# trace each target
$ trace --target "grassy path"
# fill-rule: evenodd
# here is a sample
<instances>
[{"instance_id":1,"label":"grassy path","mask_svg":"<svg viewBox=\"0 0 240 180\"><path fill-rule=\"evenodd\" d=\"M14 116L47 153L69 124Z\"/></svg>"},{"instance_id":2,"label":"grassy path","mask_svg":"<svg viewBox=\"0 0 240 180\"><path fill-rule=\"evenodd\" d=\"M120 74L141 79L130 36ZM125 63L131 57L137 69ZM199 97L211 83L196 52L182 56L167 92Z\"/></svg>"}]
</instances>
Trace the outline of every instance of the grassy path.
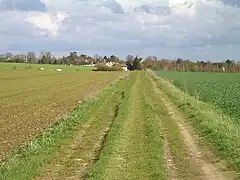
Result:
<instances>
[{"instance_id":1,"label":"grassy path","mask_svg":"<svg viewBox=\"0 0 240 180\"><path fill-rule=\"evenodd\" d=\"M167 179L165 171L162 145L163 147L163 140L159 133L159 131L161 124L156 121L155 115L151 113L152 108L148 105L146 97L147 90L143 82L145 74L139 73L136 81L132 85L131 90L127 96L120 109L123 114L117 118L108 138L106 145L101 153L99 161L95 165L88 174L88 179L113 179L117 180L128 179L142 179L146 180L163 179Z\"/></svg>"},{"instance_id":2,"label":"grassy path","mask_svg":"<svg viewBox=\"0 0 240 180\"><path fill-rule=\"evenodd\" d=\"M221 168L224 166L222 163L220 169L219 164L215 164L211 161L207 150L199 145L199 138L190 125L183 112L179 110L172 100L167 95L165 91L161 87L161 83L159 84L160 79L156 80L152 76L151 81L153 89L153 98L159 102L153 106L157 108L159 113L159 111L164 108L167 112L167 118L162 118L164 124L165 130L165 135L167 147L168 148L164 150L169 152L168 155L170 158L171 164L166 160L166 164L168 168L169 174L173 174L173 179L196 179L217 180L215 179L223 180L227 180L234 179L235 176L233 172ZM161 104L165 106L158 108L159 106ZM155 98L154 96L155 91Z\"/></svg>"}]
</instances>

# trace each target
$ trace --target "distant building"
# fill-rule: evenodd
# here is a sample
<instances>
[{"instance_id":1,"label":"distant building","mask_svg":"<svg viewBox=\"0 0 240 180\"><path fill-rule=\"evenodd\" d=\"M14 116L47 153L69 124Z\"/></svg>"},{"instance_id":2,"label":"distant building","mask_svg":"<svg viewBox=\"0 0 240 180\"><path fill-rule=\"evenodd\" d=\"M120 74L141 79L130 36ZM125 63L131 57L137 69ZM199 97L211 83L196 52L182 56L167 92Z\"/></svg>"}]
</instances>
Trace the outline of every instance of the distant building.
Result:
<instances>
[{"instance_id":1,"label":"distant building","mask_svg":"<svg viewBox=\"0 0 240 180\"><path fill-rule=\"evenodd\" d=\"M109 67L111 67L116 63L112 62L107 62L105 65Z\"/></svg>"},{"instance_id":2,"label":"distant building","mask_svg":"<svg viewBox=\"0 0 240 180\"><path fill-rule=\"evenodd\" d=\"M122 65L122 67L124 71L128 71L128 69L127 65Z\"/></svg>"},{"instance_id":3,"label":"distant building","mask_svg":"<svg viewBox=\"0 0 240 180\"><path fill-rule=\"evenodd\" d=\"M84 65L83 66L93 67L97 65L95 64L86 64Z\"/></svg>"},{"instance_id":4,"label":"distant building","mask_svg":"<svg viewBox=\"0 0 240 180\"><path fill-rule=\"evenodd\" d=\"M85 64L82 66L87 66L92 67L96 66L96 63L95 65L92 61L91 63ZM86 61L85 60L85 62L86 62Z\"/></svg>"}]
</instances>

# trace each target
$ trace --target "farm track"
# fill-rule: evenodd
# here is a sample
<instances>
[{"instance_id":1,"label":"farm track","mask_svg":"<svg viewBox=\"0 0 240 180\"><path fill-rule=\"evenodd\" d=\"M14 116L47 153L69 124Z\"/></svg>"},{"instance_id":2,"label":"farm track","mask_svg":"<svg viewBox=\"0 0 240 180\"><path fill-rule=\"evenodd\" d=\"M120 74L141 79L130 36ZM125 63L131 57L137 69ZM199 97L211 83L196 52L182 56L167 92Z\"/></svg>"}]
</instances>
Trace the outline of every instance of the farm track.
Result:
<instances>
[{"instance_id":1,"label":"farm track","mask_svg":"<svg viewBox=\"0 0 240 180\"><path fill-rule=\"evenodd\" d=\"M129 109L126 116L118 125L121 131L113 135L119 137L114 141L110 137L109 147L103 147L102 157L90 171L87 179L169 179L176 180L180 179L213 180L229 180L234 179L234 173L220 170L217 165L213 164L208 158L205 150L198 146L196 134L192 131L190 125L186 124L182 112L179 111L174 104L160 88L155 83L149 75L141 76L135 81L138 81L132 87L127 109ZM147 117L144 112L147 108L148 113ZM159 131L154 131L153 127L157 127ZM162 161L161 157L164 157L164 164ZM149 109L146 103L152 107ZM163 135L164 139L160 139Z\"/></svg>"},{"instance_id":2,"label":"farm track","mask_svg":"<svg viewBox=\"0 0 240 180\"><path fill-rule=\"evenodd\" d=\"M227 171L226 168L219 168L219 164L213 163L214 159L209 156L209 151L206 147L202 147L199 142L199 138L194 129L188 122L183 111L180 110L174 102L156 81L166 81L160 78L156 79L152 74L145 72L133 72L128 80L124 80L121 85L106 98L93 107L88 112L88 120L81 126L77 130L72 140L63 143L54 160L50 163L43 166L40 175L32 178L37 180L44 179L66 179L113 180L123 180L127 179L134 180L192 180L233 180L235 176L233 172Z\"/></svg>"},{"instance_id":3,"label":"farm track","mask_svg":"<svg viewBox=\"0 0 240 180\"><path fill-rule=\"evenodd\" d=\"M162 137L158 134L161 128L159 123L155 121L154 114L151 114L151 107L147 104L146 91L143 81L144 73L138 73L137 78L132 84L129 93L126 94L126 98L121 107L120 105L121 116L117 117L115 123L110 131L110 134L97 162L90 170L87 175L87 179L113 179L117 180L128 179L165 179L166 175L164 169L162 146Z\"/></svg>"},{"instance_id":4,"label":"farm track","mask_svg":"<svg viewBox=\"0 0 240 180\"><path fill-rule=\"evenodd\" d=\"M221 170L217 164L212 163L211 158L207 156L210 154L203 148L199 146L199 142L198 137L183 115L177 108L174 104L162 90L155 83L152 78L151 82L153 89L156 94L155 99L162 103L167 111L167 118L162 118L165 128L165 158L168 169L171 179L184 179L217 180L230 180L235 178L234 173L226 170L226 171Z\"/></svg>"},{"instance_id":5,"label":"farm track","mask_svg":"<svg viewBox=\"0 0 240 180\"><path fill-rule=\"evenodd\" d=\"M10 88L15 89L15 92L11 91L5 91L0 93L0 105L1 109L0 116L0 161L5 158L10 154L26 144L30 140L37 136L47 128L57 122L62 117L69 113L78 105L78 101L87 101L96 95L99 91L107 86L116 79L118 78L121 73L115 73L111 75L105 73L77 72L69 72L55 76L51 76L51 72L47 79L45 76L31 78L31 81L23 79L12 81L4 81L0 89Z\"/></svg>"}]
</instances>

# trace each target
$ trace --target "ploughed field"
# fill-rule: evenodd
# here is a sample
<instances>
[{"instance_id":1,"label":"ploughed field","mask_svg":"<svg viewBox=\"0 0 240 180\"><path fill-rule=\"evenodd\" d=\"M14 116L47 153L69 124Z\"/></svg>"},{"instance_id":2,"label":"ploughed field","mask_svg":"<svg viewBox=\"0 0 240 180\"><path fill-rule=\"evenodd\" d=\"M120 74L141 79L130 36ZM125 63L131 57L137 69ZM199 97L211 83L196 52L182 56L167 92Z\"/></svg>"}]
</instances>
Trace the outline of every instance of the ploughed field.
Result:
<instances>
[{"instance_id":1,"label":"ploughed field","mask_svg":"<svg viewBox=\"0 0 240 180\"><path fill-rule=\"evenodd\" d=\"M174 85L183 90L187 92L201 100L212 104L226 114L237 120L240 120L240 73L209 73L187 72L158 72L157 74L162 77L166 78L172 81Z\"/></svg>"},{"instance_id":2,"label":"ploughed field","mask_svg":"<svg viewBox=\"0 0 240 180\"><path fill-rule=\"evenodd\" d=\"M83 102L96 95L101 90L117 79L124 73L120 72L111 73L105 72L99 72L83 71L87 68L79 68L81 71L72 71L73 67L69 71L55 72L53 68L48 71L38 71L35 67L31 69L19 68L23 66L17 66L16 70L0 68L0 161L15 150L17 150L46 129L71 112L76 108L78 104ZM5 64L0 67L6 66ZM70 66L66 66L67 69Z\"/></svg>"}]
</instances>

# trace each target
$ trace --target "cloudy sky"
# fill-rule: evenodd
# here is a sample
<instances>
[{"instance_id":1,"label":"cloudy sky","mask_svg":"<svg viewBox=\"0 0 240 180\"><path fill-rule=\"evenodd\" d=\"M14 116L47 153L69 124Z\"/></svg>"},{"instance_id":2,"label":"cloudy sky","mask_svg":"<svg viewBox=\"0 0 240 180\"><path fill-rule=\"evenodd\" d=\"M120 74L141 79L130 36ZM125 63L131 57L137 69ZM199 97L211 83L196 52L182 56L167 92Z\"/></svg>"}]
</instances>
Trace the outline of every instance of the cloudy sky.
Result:
<instances>
[{"instance_id":1,"label":"cloudy sky","mask_svg":"<svg viewBox=\"0 0 240 180\"><path fill-rule=\"evenodd\" d=\"M240 0L0 0L0 52L52 51L57 55L64 55L73 50L81 53L105 55L115 54L123 58L128 54L144 56L155 55L159 57L174 58L180 57L185 58L190 58L196 60L223 60L228 58L235 59L240 59Z\"/></svg>"}]
</instances>

